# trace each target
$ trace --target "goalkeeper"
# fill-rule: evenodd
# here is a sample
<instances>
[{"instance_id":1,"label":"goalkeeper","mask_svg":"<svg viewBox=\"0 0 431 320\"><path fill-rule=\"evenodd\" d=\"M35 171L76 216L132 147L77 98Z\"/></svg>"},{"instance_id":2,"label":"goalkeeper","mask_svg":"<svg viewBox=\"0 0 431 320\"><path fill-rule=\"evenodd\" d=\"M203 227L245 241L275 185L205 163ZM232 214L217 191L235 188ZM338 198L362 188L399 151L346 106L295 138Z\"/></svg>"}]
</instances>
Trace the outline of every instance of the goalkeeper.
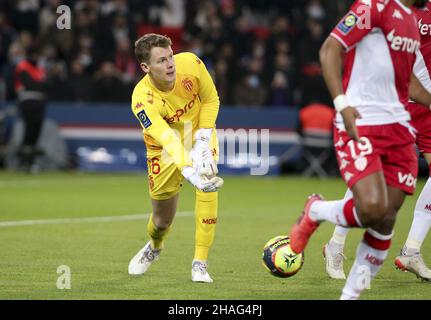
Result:
<instances>
[{"instance_id":1,"label":"goalkeeper","mask_svg":"<svg viewBox=\"0 0 431 320\"><path fill-rule=\"evenodd\" d=\"M192 281L209 283L213 281L207 270L207 261L209 249L213 242L217 220L218 190L223 186L223 180L217 176L218 141L216 136L215 123L219 108L219 98L213 81L202 61L192 53L182 53L174 55L171 47L172 43L169 37L156 34L146 34L135 42L135 55L142 69L146 74L135 87L132 96L132 110L143 128L143 136L147 151L148 176L149 188L153 211L148 222L147 231L150 240L130 261L128 270L129 274L144 274L152 263L157 259L163 248L164 241L170 230L176 212L180 189L184 177L196 188L195 213L195 250L191 273Z\"/></svg>"}]
</instances>

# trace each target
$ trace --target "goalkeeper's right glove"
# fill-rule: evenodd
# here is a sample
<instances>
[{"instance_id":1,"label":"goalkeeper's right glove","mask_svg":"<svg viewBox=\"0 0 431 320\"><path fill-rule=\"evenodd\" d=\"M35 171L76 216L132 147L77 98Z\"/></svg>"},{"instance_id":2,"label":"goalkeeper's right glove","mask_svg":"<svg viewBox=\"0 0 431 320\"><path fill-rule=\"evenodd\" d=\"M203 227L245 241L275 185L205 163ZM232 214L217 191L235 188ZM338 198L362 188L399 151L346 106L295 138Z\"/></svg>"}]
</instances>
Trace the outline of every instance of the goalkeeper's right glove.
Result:
<instances>
[{"instance_id":1,"label":"goalkeeper's right glove","mask_svg":"<svg viewBox=\"0 0 431 320\"><path fill-rule=\"evenodd\" d=\"M195 137L195 142L191 151L190 154L193 164L193 166L197 169L199 174L205 176L211 177L217 175L218 173L217 165L213 157L210 147L210 142L213 128L203 128L196 131Z\"/></svg>"},{"instance_id":2,"label":"goalkeeper's right glove","mask_svg":"<svg viewBox=\"0 0 431 320\"><path fill-rule=\"evenodd\" d=\"M204 176L200 176L195 168L187 166L182 169L182 173L185 178L194 186L198 189L204 192L213 192L217 191L222 187L224 182L222 178L215 176L209 179Z\"/></svg>"}]
</instances>

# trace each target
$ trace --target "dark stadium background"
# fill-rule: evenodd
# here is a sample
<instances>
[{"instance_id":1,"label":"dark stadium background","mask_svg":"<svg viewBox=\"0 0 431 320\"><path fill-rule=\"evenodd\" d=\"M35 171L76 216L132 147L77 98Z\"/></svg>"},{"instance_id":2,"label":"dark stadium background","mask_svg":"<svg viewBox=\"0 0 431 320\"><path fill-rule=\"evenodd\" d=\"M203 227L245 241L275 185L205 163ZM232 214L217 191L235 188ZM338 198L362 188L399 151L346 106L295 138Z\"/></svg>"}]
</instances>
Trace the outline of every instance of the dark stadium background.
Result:
<instances>
[{"instance_id":1,"label":"dark stadium background","mask_svg":"<svg viewBox=\"0 0 431 320\"><path fill-rule=\"evenodd\" d=\"M145 167L143 144L135 138L114 143L119 133L111 128L136 127L137 123L129 111L130 98L134 85L143 77L133 53L133 42L144 33L153 32L169 35L172 39L174 52L191 51L201 57L215 80L221 103L218 128L268 128L283 135L278 144L271 143L271 155L277 158L278 165L270 174L301 172L307 167L302 158L302 146L298 133L300 129L299 111L306 106L315 103L333 106L323 80L317 52L327 35L353 1L317 0L264 1L260 0L92 0L70 1L48 0L25 0L15 1L1 0L0 5L0 165L9 169L19 169L16 158L20 151L22 128L16 106L15 71L17 65L29 51L37 50L39 64L47 71L43 87L47 97L46 123L39 144L47 157L39 159L39 167L43 169L71 168L114 171L133 170ZM115 158L115 166L110 167L88 164L82 155L96 150L101 146ZM56 23L60 13L56 12L59 5L67 5L71 10L71 29L57 29ZM136 154L138 159L131 168L122 165L120 152L124 146ZM83 128L102 128L111 130L104 141L84 132ZM338 175L333 157L325 169L329 175ZM47 142L45 136L58 137L55 144ZM227 168L222 167L222 172L237 173ZM241 120L249 117L251 111L250 124ZM54 144L58 145L57 149L50 148Z\"/></svg>"},{"instance_id":2,"label":"dark stadium background","mask_svg":"<svg viewBox=\"0 0 431 320\"><path fill-rule=\"evenodd\" d=\"M175 51L192 51L202 58L215 76L222 105L243 105L253 101L253 105L260 107L304 105L311 100L330 102L320 75L318 64L318 49L337 19L352 1L256 0L119 0L111 1L93 0L71 1L47 0L27 0L15 1L1 0L0 5L0 71L2 87L6 86L6 93L2 89L2 99L14 99L13 76L14 63L34 43L40 48L42 60L48 74L48 96L50 101L129 102L131 88L141 76L133 54L133 43L142 33L154 31L171 35ZM60 30L55 27L57 17L56 8L63 3L72 9L72 29ZM259 80L256 91L260 99L245 100L248 94L234 94L242 88L243 78L250 74L256 75ZM282 74L284 86L274 84L277 74Z\"/></svg>"}]
</instances>

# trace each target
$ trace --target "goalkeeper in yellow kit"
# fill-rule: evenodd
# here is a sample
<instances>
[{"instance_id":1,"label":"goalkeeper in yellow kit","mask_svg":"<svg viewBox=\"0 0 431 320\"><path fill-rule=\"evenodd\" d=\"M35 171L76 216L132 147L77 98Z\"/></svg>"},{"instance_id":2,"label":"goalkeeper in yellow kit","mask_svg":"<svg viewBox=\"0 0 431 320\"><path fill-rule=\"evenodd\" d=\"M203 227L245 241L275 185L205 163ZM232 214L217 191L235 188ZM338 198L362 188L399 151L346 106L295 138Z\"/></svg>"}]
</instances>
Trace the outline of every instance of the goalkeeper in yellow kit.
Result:
<instances>
[{"instance_id":1,"label":"goalkeeper in yellow kit","mask_svg":"<svg viewBox=\"0 0 431 320\"><path fill-rule=\"evenodd\" d=\"M152 212L147 227L147 231L150 241L130 261L128 270L130 274L143 274L158 257L163 247L163 243L169 231L176 212L181 184L185 177L196 189L195 214L196 234L195 232L195 252L192 264L192 282L213 282L207 270L208 251L213 242L217 220L217 191L223 186L223 180L217 176L217 166L218 144L215 127L215 123L219 108L219 98L214 84L203 62L193 53L182 53L174 55L171 48L172 42L168 37L156 34L146 34L135 42L135 55L146 76L136 85L132 95L132 110L142 126L147 155L149 190L152 201Z\"/></svg>"}]
</instances>

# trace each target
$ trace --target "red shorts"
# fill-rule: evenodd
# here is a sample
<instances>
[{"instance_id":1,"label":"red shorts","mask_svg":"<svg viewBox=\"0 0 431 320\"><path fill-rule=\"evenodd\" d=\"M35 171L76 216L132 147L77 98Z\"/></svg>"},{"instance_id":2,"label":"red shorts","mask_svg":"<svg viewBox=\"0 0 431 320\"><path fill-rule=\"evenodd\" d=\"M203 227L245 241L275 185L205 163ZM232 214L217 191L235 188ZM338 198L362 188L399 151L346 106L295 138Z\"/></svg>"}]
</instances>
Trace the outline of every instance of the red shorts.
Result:
<instances>
[{"instance_id":1,"label":"red shorts","mask_svg":"<svg viewBox=\"0 0 431 320\"><path fill-rule=\"evenodd\" d=\"M336 154L341 175L350 188L358 181L369 175L378 171L383 171L387 185L403 190L408 194L413 194L415 189L418 170L418 159L415 146L415 140L414 133L405 126L398 123L393 124L369 126L359 126L357 127L362 144L357 143L348 136L345 130L341 131L336 128L334 130L334 142Z\"/></svg>"},{"instance_id":2,"label":"red shorts","mask_svg":"<svg viewBox=\"0 0 431 320\"><path fill-rule=\"evenodd\" d=\"M416 136L416 144L421 154L422 153L431 153L431 111L426 107L420 104L414 103L409 103L406 109L411 115L412 120L410 122L417 131Z\"/></svg>"}]
</instances>

